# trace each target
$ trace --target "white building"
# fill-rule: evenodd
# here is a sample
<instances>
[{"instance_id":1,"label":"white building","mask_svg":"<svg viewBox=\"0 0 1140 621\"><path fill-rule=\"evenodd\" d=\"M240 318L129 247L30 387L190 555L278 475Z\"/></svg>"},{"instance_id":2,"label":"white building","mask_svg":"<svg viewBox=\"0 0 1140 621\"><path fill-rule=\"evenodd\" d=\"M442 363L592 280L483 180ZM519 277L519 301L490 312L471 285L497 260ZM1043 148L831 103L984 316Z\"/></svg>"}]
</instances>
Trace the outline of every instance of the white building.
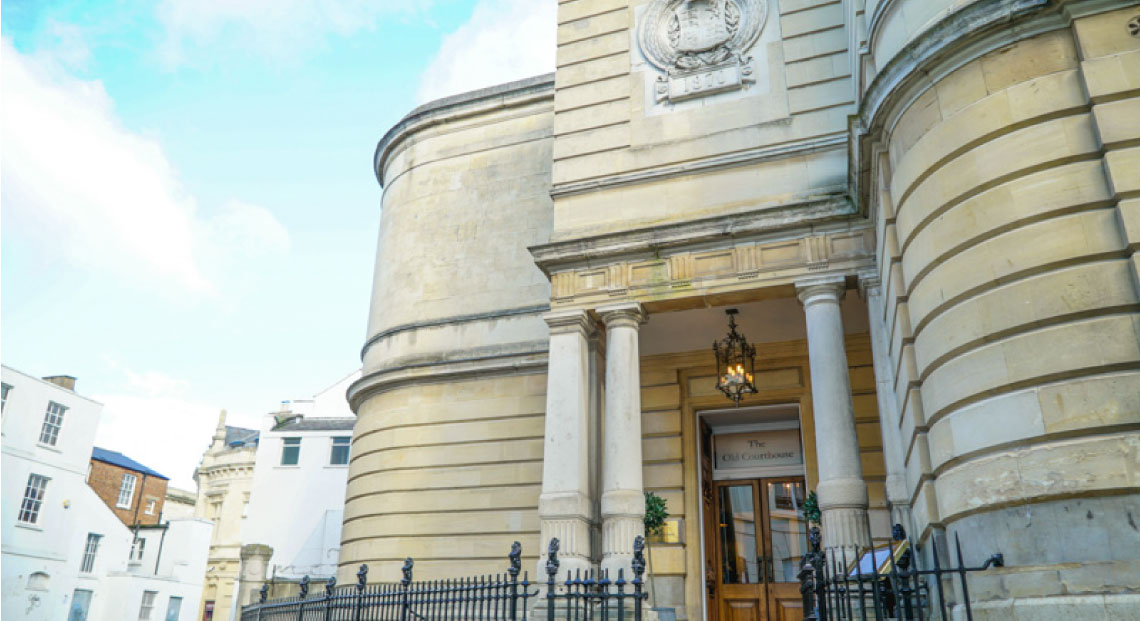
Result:
<instances>
[{"instance_id":1,"label":"white building","mask_svg":"<svg viewBox=\"0 0 1140 621\"><path fill-rule=\"evenodd\" d=\"M8 619L87 621L129 619L192 619L200 593L211 524L201 520L174 520L132 533L85 482L102 405L74 393L74 377L58 376L41 380L5 366L2 370L3 405L2 442L2 557L3 589L0 613Z\"/></svg>"},{"instance_id":2,"label":"white building","mask_svg":"<svg viewBox=\"0 0 1140 621\"><path fill-rule=\"evenodd\" d=\"M307 574L314 579L334 575L337 565L352 430L355 420L344 399L346 387L359 377L358 371L316 395L312 400L283 401L279 412L267 414L262 422L248 514L243 525L243 544L269 546L273 551L267 567L268 577L292 582Z\"/></svg>"}]
</instances>

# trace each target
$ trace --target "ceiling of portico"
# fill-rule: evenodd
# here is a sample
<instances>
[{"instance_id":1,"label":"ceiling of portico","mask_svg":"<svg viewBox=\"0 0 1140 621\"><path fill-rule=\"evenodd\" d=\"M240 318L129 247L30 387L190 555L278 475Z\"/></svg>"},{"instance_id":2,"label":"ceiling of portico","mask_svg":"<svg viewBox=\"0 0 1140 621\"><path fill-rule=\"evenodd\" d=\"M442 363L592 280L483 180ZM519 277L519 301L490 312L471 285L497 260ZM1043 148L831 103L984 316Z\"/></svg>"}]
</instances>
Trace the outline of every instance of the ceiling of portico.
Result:
<instances>
[{"instance_id":1,"label":"ceiling of portico","mask_svg":"<svg viewBox=\"0 0 1140 621\"><path fill-rule=\"evenodd\" d=\"M713 341L724 338L727 332L727 318L724 311L729 305L671 312L651 313L648 322L640 329L639 348L642 356L685 352L710 349ZM739 311L737 318L738 331L744 334L751 343L758 344L806 339L806 331L803 308L795 298L784 297L730 306ZM860 334L869 331L866 305L856 292L850 290L841 303L845 334Z\"/></svg>"}]
</instances>

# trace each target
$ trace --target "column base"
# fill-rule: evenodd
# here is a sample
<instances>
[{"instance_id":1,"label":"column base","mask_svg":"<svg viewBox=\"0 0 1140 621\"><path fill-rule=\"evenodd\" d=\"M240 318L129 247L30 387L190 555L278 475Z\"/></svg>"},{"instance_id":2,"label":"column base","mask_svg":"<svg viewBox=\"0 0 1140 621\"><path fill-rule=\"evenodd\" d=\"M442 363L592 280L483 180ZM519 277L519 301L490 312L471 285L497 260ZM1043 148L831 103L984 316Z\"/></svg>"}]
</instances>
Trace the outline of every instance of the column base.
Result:
<instances>
[{"instance_id":1,"label":"column base","mask_svg":"<svg viewBox=\"0 0 1140 621\"><path fill-rule=\"evenodd\" d=\"M644 522L642 516L634 516L624 515L604 517L603 528L603 558L601 564L602 572L608 572L610 581L617 580L620 570L626 582L632 580L634 576L632 570L633 548L635 537L644 535Z\"/></svg>"},{"instance_id":2,"label":"column base","mask_svg":"<svg viewBox=\"0 0 1140 621\"><path fill-rule=\"evenodd\" d=\"M836 551L843 550L847 561L853 561L857 551L870 547L868 513L865 508L834 508L822 510L822 529L823 547L829 551Z\"/></svg>"}]
</instances>

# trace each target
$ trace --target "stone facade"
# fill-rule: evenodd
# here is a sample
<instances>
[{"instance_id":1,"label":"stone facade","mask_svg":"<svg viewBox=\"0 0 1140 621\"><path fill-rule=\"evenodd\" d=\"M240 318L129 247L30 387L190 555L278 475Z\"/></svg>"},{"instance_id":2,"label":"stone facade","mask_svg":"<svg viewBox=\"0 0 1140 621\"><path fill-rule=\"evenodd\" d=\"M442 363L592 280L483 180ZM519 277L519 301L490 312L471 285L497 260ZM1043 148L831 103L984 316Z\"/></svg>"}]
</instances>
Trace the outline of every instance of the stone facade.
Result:
<instances>
[{"instance_id":1,"label":"stone facade","mask_svg":"<svg viewBox=\"0 0 1140 621\"><path fill-rule=\"evenodd\" d=\"M209 520L214 523L197 619L229 619L237 601L241 565L242 527L252 488L257 446L257 430L226 426L226 413L223 409L210 445L205 452L194 476L198 491L194 517Z\"/></svg>"},{"instance_id":2,"label":"stone facade","mask_svg":"<svg viewBox=\"0 0 1140 621\"><path fill-rule=\"evenodd\" d=\"M559 3L556 73L425 105L387 132L374 163L385 194L363 377L348 390L357 415L338 578L348 581L361 561L390 581L407 555L424 578L500 570L511 541L520 539L533 564L549 536L563 539L563 568L625 566L627 542L638 532L641 490L666 497L676 530L654 549L655 591L682 618L733 618L720 585L710 498L735 478L706 468L706 436L790 425L801 433L803 485L819 494L825 545L836 550L884 540L892 523L902 523L928 557L933 543L960 536L965 550L1005 553L1007 567L970 578L975 618L1127 618L1140 612L1140 540L1137 536L1140 404L1140 40L1135 3L1085 0L564 0ZM718 371L707 343L723 334L723 310L740 308L743 328L757 345L756 393L735 410L714 387ZM749 613L758 618L797 618L795 597L775 588Z\"/></svg>"}]
</instances>

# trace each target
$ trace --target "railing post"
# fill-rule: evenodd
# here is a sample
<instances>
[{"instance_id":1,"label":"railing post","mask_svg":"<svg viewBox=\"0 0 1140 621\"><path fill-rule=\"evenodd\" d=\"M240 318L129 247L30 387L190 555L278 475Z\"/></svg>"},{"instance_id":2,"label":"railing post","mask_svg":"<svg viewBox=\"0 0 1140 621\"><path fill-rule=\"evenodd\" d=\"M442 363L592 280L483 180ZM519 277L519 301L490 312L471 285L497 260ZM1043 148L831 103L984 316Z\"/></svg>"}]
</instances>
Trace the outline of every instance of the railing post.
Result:
<instances>
[{"instance_id":1,"label":"railing post","mask_svg":"<svg viewBox=\"0 0 1140 621\"><path fill-rule=\"evenodd\" d=\"M358 581L356 586L353 617L353 621L360 621L362 609L362 600L367 578L368 568L367 564L362 564L357 574Z\"/></svg>"},{"instance_id":2,"label":"railing post","mask_svg":"<svg viewBox=\"0 0 1140 621\"><path fill-rule=\"evenodd\" d=\"M643 600L646 595L643 591L643 576L646 566L644 554L645 544L644 536L639 535L634 539L633 550L633 558L631 564L634 575L633 583L635 600L634 603L635 621L642 621L642 606Z\"/></svg>"},{"instance_id":3,"label":"railing post","mask_svg":"<svg viewBox=\"0 0 1140 621\"><path fill-rule=\"evenodd\" d=\"M300 583L300 589L297 621L303 621L305 600L307 598L310 579L308 575L304 575Z\"/></svg>"},{"instance_id":4,"label":"railing post","mask_svg":"<svg viewBox=\"0 0 1140 621\"><path fill-rule=\"evenodd\" d=\"M510 565L508 571L511 580L510 589L510 619L513 621L517 620L518 588L518 577L521 570L521 545L517 540L511 545L511 550L508 557Z\"/></svg>"},{"instance_id":5,"label":"railing post","mask_svg":"<svg viewBox=\"0 0 1140 621\"><path fill-rule=\"evenodd\" d=\"M409 608L408 591L413 578L413 570L414 562L411 557L407 557L402 568L403 577L400 582L401 586L401 606L400 621L407 621Z\"/></svg>"},{"instance_id":6,"label":"railing post","mask_svg":"<svg viewBox=\"0 0 1140 621\"><path fill-rule=\"evenodd\" d=\"M336 580L335 575L329 578L325 586L325 598L324 602L325 614L325 621L331 621L332 617L332 607L331 603L333 599L334 593L336 586Z\"/></svg>"},{"instance_id":7,"label":"railing post","mask_svg":"<svg viewBox=\"0 0 1140 621\"><path fill-rule=\"evenodd\" d=\"M547 621L554 621L555 616L556 588L555 576L557 575L559 569L560 563L557 557L560 545L559 538L552 538L549 544L547 561L545 566L548 577L547 584Z\"/></svg>"},{"instance_id":8,"label":"railing post","mask_svg":"<svg viewBox=\"0 0 1140 621\"><path fill-rule=\"evenodd\" d=\"M259 592L259 602L257 608L257 621L260 621L262 616L262 610L267 600L269 587L268 583L264 583Z\"/></svg>"}]
</instances>

